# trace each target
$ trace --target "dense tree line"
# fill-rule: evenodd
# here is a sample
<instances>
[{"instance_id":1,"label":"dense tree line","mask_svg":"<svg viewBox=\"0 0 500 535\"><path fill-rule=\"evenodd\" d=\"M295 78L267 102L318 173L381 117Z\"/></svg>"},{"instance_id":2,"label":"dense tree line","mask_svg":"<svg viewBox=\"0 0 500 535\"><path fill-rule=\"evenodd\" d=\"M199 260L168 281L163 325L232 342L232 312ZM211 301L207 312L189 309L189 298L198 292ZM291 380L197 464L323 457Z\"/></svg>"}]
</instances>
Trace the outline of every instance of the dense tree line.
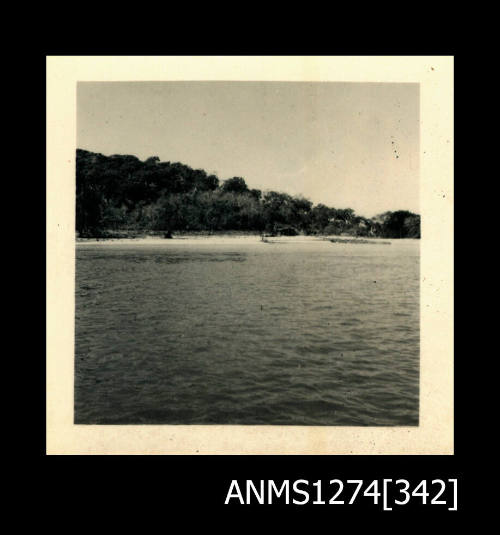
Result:
<instances>
[{"instance_id":1,"label":"dense tree line","mask_svg":"<svg viewBox=\"0 0 500 535\"><path fill-rule=\"evenodd\" d=\"M420 238L420 216L407 211L387 212L371 219L357 216L352 209L337 209L320 204L314 205L307 199L279 192L250 189L242 177L234 177L220 183L218 177L180 163L162 162L156 156L142 161L131 155L106 156L77 148L76 161L76 229L81 237L97 237L109 235L118 230L163 231L169 233L176 231L212 231L234 230L289 234L346 234L358 236L376 236L392 238Z\"/></svg>"}]
</instances>

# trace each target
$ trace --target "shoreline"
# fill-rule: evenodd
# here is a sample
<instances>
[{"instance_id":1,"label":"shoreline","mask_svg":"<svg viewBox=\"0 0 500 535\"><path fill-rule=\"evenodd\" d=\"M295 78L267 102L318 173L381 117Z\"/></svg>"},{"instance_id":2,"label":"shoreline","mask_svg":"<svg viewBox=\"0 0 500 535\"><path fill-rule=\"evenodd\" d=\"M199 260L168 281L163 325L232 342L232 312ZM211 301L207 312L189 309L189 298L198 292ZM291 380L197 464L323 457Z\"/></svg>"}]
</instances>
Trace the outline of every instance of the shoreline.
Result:
<instances>
[{"instance_id":1,"label":"shoreline","mask_svg":"<svg viewBox=\"0 0 500 535\"><path fill-rule=\"evenodd\" d=\"M175 246L199 244L214 245L219 244L223 245L246 244L263 244L261 245L323 242L331 243L335 245L359 245L363 244L374 245L388 245L397 242L405 243L410 241L415 242L420 240L410 238L406 239L394 239L367 237L358 237L335 235L308 236L304 235L292 236L265 236L263 241L261 234L236 234L223 233L210 235L188 234L178 235L171 238L164 238L160 236L123 237L115 238L76 238L75 246L96 245L102 246L123 245L154 245Z\"/></svg>"}]
</instances>

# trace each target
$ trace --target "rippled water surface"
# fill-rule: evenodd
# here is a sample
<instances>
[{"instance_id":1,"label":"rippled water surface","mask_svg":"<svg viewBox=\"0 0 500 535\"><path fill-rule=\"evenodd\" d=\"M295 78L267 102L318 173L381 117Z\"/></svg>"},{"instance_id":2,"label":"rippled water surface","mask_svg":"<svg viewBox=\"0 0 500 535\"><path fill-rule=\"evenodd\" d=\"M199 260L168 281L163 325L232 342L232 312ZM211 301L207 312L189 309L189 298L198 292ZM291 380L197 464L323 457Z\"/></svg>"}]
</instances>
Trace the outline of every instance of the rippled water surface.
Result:
<instances>
[{"instance_id":1,"label":"rippled water surface","mask_svg":"<svg viewBox=\"0 0 500 535\"><path fill-rule=\"evenodd\" d=\"M216 424L343 425L418 425L419 363L419 241L394 240L391 245L353 244L291 240L285 243L186 244L150 245L119 244L77 245L76 257L75 424Z\"/></svg>"}]
</instances>

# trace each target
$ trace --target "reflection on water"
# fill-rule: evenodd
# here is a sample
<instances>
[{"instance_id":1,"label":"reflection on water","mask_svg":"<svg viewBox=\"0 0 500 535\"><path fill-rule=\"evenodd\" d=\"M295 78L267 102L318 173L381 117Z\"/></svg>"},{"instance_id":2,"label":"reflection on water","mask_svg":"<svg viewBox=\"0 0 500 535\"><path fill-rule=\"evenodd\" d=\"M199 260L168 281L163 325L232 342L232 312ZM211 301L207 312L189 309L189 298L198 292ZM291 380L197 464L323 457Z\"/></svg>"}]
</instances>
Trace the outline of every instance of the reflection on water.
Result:
<instances>
[{"instance_id":1,"label":"reflection on water","mask_svg":"<svg viewBox=\"0 0 500 535\"><path fill-rule=\"evenodd\" d=\"M418 425L419 363L419 241L401 240L388 245L341 244L319 241L278 244L248 243L233 245L81 245L77 246L75 381L75 424L216 424L341 425Z\"/></svg>"}]
</instances>

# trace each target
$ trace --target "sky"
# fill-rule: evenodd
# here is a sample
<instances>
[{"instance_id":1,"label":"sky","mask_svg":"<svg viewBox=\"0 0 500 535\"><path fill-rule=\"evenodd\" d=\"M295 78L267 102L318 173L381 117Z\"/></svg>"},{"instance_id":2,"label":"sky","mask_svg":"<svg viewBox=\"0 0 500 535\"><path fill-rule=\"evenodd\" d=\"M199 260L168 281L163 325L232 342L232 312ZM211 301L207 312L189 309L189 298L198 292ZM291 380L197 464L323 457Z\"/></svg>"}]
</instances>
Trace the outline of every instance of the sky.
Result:
<instances>
[{"instance_id":1,"label":"sky","mask_svg":"<svg viewBox=\"0 0 500 535\"><path fill-rule=\"evenodd\" d=\"M221 181L236 176L243 177L250 188L279 191L304 196L316 204L321 203L337 208L353 208L358 215L369 217L390 210L405 209L419 214L419 84L404 83L271 82L79 82L77 89L77 148L107 154L132 154L143 160L156 155L162 161L178 162L216 174Z\"/></svg>"}]
</instances>

